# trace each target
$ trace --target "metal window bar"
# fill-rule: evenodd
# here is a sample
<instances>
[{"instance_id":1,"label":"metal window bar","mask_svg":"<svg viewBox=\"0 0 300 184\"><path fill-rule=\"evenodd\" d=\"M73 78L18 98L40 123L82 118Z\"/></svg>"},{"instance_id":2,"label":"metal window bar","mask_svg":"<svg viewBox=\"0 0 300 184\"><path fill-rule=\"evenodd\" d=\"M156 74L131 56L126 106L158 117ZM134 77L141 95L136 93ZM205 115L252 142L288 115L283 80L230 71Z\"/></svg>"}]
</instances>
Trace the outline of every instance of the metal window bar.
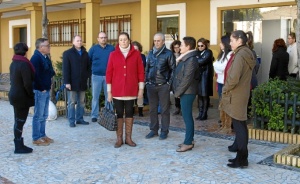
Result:
<instances>
[{"instance_id":1,"label":"metal window bar","mask_svg":"<svg viewBox=\"0 0 300 184\"><path fill-rule=\"evenodd\" d=\"M108 43L115 45L118 41L118 35L122 32L127 32L130 36L131 32L131 15L119 15L117 16L112 16L104 17L100 17L100 31L104 31L107 35L108 39Z\"/></svg>"},{"instance_id":2,"label":"metal window bar","mask_svg":"<svg viewBox=\"0 0 300 184\"><path fill-rule=\"evenodd\" d=\"M71 20L51 21L48 24L48 38L51 45L52 46L63 46L72 45L72 38L76 35L81 35L84 41L85 39L85 21L83 18L80 22L79 19L71 19Z\"/></svg>"}]
</instances>

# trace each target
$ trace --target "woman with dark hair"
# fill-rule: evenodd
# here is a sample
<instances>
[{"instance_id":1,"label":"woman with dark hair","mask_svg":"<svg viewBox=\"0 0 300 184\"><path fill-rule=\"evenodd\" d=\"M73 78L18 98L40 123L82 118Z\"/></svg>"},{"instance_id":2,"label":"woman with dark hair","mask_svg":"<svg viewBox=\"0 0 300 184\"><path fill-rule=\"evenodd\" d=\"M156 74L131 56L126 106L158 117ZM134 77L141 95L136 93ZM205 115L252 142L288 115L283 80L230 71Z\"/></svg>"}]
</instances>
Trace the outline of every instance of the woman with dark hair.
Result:
<instances>
[{"instance_id":1,"label":"woman with dark hair","mask_svg":"<svg viewBox=\"0 0 300 184\"><path fill-rule=\"evenodd\" d=\"M143 117L144 116L143 113L144 102L145 104L144 100L147 101L148 101L147 93L146 88L145 86L144 89L144 93L143 98L138 98L136 102L138 106L139 117ZM137 41L133 41L132 44L136 50L138 50L141 54L143 65L145 70L146 64L146 57L143 53L142 55L143 48L142 45L138 42Z\"/></svg>"},{"instance_id":2,"label":"woman with dark hair","mask_svg":"<svg viewBox=\"0 0 300 184\"><path fill-rule=\"evenodd\" d=\"M241 30L233 31L230 37L230 44L233 51L233 54L229 60L227 65L225 69L225 81L222 92L222 97L220 105L220 109L224 110L232 119L232 121L236 135L235 141L237 145L237 154L235 158L227 160L232 163L227 164L227 166L232 168L243 167L248 167L248 130L246 122L247 118L247 105L250 93L250 84L252 75L252 71L254 68L256 63L252 52L247 45L247 35Z\"/></svg>"},{"instance_id":3,"label":"woman with dark hair","mask_svg":"<svg viewBox=\"0 0 300 184\"><path fill-rule=\"evenodd\" d=\"M15 149L14 153L19 154L30 153L34 150L24 145L24 141L22 135L23 127L26 122L30 106L34 106L34 98L33 87L34 73L35 71L33 66L30 61L26 58L26 54L28 50L28 46L24 43L17 43L14 47L14 55L12 59L12 62L10 66L10 73L11 87L9 93L9 100L14 109L14 139Z\"/></svg>"},{"instance_id":4,"label":"woman with dark hair","mask_svg":"<svg viewBox=\"0 0 300 184\"><path fill-rule=\"evenodd\" d=\"M170 48L174 55L176 59L180 56L180 51L181 41L177 40L174 40L172 43ZM181 111L180 98L176 98L175 96L175 105L176 109L174 113L173 114L173 115L177 115L181 114Z\"/></svg>"},{"instance_id":5,"label":"woman with dark hair","mask_svg":"<svg viewBox=\"0 0 300 184\"><path fill-rule=\"evenodd\" d=\"M219 98L219 102L222 96L222 90L224 83L224 76L225 68L231 56L232 52L230 44L230 36L229 36L226 35L221 37L220 47L220 51L218 56L216 62L213 63L214 70L216 74L217 78L217 89ZM221 126L220 131L224 133L226 133L229 131L231 123L231 118L222 110L220 110L220 116Z\"/></svg>"},{"instance_id":6,"label":"woman with dark hair","mask_svg":"<svg viewBox=\"0 0 300 184\"><path fill-rule=\"evenodd\" d=\"M174 91L174 95L176 98L180 98L181 102L182 115L186 126L186 130L185 139L183 143L178 145L180 147L175 151L180 152L184 152L190 150L194 147L194 122L192 112L193 103L197 93L199 73L199 67L197 59L198 54L195 50L196 40L192 37L184 37L182 43L180 47L180 51L181 55L176 59L176 64L177 66L174 73L174 80L172 84Z\"/></svg>"},{"instance_id":7,"label":"woman with dark hair","mask_svg":"<svg viewBox=\"0 0 300 184\"><path fill-rule=\"evenodd\" d=\"M113 100L116 111L117 117L117 141L113 147L117 148L121 147L123 143L123 128L124 120L123 116L125 110L125 144L129 144L127 145L134 147L137 145L132 141L133 113L133 109L134 101L138 98L143 98L144 86L144 69L140 52L134 49L134 46L130 44L129 34L125 32L119 33L119 41L114 50L110 55L108 65L106 73L107 89L108 98L107 101L110 102Z\"/></svg>"},{"instance_id":8,"label":"woman with dark hair","mask_svg":"<svg viewBox=\"0 0 300 184\"><path fill-rule=\"evenodd\" d=\"M288 36L288 41L289 47L288 45L287 51L289 55L289 63L288 67L289 75L292 77L296 78L299 71L299 68L297 58L297 48L296 37L295 33L290 33Z\"/></svg>"},{"instance_id":9,"label":"woman with dark hair","mask_svg":"<svg viewBox=\"0 0 300 184\"><path fill-rule=\"evenodd\" d=\"M284 40L280 38L274 41L273 48L272 50L273 54L270 68L269 77L271 79L277 77L281 80L286 80L288 75L289 75L288 69L289 59L289 54L285 51L287 51L287 48Z\"/></svg>"},{"instance_id":10,"label":"woman with dark hair","mask_svg":"<svg viewBox=\"0 0 300 184\"><path fill-rule=\"evenodd\" d=\"M209 96L213 96L213 64L212 66L213 59L213 55L212 51L208 48L209 44L208 40L202 38L197 41L198 51L198 61L200 69L200 79L198 85L198 102L199 114L196 120L206 120L207 118L207 113L209 105Z\"/></svg>"}]
</instances>

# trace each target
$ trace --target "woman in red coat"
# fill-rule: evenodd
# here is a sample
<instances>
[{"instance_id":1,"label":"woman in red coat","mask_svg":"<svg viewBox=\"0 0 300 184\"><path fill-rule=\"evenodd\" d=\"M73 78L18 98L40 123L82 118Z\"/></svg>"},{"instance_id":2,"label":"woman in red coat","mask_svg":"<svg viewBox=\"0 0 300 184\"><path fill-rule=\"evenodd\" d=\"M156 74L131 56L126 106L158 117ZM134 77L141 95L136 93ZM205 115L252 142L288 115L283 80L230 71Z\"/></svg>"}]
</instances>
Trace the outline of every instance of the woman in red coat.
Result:
<instances>
[{"instance_id":1,"label":"woman in red coat","mask_svg":"<svg viewBox=\"0 0 300 184\"><path fill-rule=\"evenodd\" d=\"M122 32L119 36L119 42L116 46L115 50L110 55L107 68L106 75L107 89L108 97L107 101L110 102L113 100L117 115L118 128L116 132L117 134L117 141L113 147L118 148L123 144L123 128L124 118L123 120L124 111L125 109L125 133L126 135L125 144L134 147L137 145L131 140L133 121L133 110L134 100L138 98L143 98L144 82L144 69L142 60L139 52L135 50L133 45L130 44L130 39L128 33Z\"/></svg>"}]
</instances>

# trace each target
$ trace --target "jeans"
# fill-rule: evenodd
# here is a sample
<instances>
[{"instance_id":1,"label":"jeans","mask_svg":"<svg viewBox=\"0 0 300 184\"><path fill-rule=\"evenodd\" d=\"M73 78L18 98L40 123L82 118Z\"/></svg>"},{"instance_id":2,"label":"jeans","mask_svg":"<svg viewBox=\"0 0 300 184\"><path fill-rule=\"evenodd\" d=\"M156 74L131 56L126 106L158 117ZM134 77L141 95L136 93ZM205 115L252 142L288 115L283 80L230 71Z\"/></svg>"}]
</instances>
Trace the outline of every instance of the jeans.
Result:
<instances>
[{"instance_id":1,"label":"jeans","mask_svg":"<svg viewBox=\"0 0 300 184\"><path fill-rule=\"evenodd\" d=\"M155 131L153 132L158 132L159 128L158 111L158 107L160 104L161 110L161 133L163 133L168 134L169 130L170 120L170 94L169 85L167 84L157 86L149 84L148 86L147 84L147 90L149 100L150 112L150 130Z\"/></svg>"},{"instance_id":2,"label":"jeans","mask_svg":"<svg viewBox=\"0 0 300 184\"><path fill-rule=\"evenodd\" d=\"M220 100L222 96L222 92L223 84L219 83L217 83L218 87L218 96Z\"/></svg>"},{"instance_id":3,"label":"jeans","mask_svg":"<svg viewBox=\"0 0 300 184\"><path fill-rule=\"evenodd\" d=\"M69 122L70 124L75 123L75 120L81 122L83 122L84 109L85 105L85 91L68 91L68 116ZM76 103L76 107L75 109L75 105Z\"/></svg>"},{"instance_id":4,"label":"jeans","mask_svg":"<svg viewBox=\"0 0 300 184\"><path fill-rule=\"evenodd\" d=\"M103 104L106 104L107 98L107 90L106 77L104 76L92 75L92 108L91 117L94 118L98 118L99 114L99 99L102 89L103 89L105 97L105 103Z\"/></svg>"},{"instance_id":5,"label":"jeans","mask_svg":"<svg viewBox=\"0 0 300 184\"><path fill-rule=\"evenodd\" d=\"M48 111L49 105L50 95L49 91L43 92L42 92L38 90L34 90L35 96L35 102L34 113L32 123L32 135L33 141L35 141L41 138L46 136L45 130L46 126L46 120L48 116Z\"/></svg>"},{"instance_id":6,"label":"jeans","mask_svg":"<svg viewBox=\"0 0 300 184\"><path fill-rule=\"evenodd\" d=\"M194 99L195 101L196 95L194 94L183 94L180 98L181 108L182 112L182 116L184 120L186 127L186 131L184 143L186 145L192 145L192 141L194 140L194 121L192 113L193 105Z\"/></svg>"}]
</instances>

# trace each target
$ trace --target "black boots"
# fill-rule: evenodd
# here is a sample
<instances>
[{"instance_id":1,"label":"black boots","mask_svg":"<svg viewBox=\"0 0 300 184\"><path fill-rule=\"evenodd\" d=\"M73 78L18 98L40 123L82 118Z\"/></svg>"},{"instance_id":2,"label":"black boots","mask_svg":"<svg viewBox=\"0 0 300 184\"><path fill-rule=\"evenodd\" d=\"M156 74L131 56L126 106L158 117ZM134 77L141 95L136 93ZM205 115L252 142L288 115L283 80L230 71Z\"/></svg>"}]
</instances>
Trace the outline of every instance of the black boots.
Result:
<instances>
[{"instance_id":1,"label":"black boots","mask_svg":"<svg viewBox=\"0 0 300 184\"><path fill-rule=\"evenodd\" d=\"M181 113L181 109L177 107L176 106L176 110L174 111L173 115L179 115Z\"/></svg>"},{"instance_id":2,"label":"black boots","mask_svg":"<svg viewBox=\"0 0 300 184\"><path fill-rule=\"evenodd\" d=\"M25 154L30 153L34 150L33 149L28 147L24 145L23 139L22 137L19 139L14 139L15 149L14 153L17 154Z\"/></svg>"},{"instance_id":3,"label":"black boots","mask_svg":"<svg viewBox=\"0 0 300 184\"><path fill-rule=\"evenodd\" d=\"M143 117L143 107L138 107L139 117Z\"/></svg>"}]
</instances>

